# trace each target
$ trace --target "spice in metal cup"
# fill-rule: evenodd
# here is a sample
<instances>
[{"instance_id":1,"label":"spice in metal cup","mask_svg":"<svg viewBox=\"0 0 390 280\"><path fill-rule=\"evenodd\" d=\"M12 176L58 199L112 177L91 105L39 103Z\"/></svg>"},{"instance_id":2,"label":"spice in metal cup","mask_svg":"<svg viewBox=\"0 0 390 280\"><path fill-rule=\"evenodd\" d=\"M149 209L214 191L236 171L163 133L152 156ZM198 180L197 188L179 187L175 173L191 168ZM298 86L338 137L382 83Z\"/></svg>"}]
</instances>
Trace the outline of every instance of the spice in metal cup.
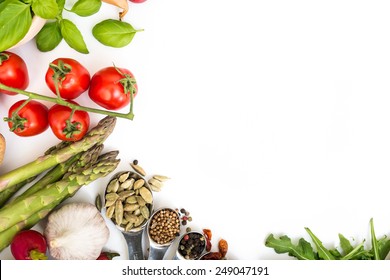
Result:
<instances>
[{"instance_id":1,"label":"spice in metal cup","mask_svg":"<svg viewBox=\"0 0 390 280\"><path fill-rule=\"evenodd\" d=\"M205 249L206 243L206 241L204 235L198 232L189 232L184 235L180 240L178 247L178 252L184 259L189 260L195 260L200 258Z\"/></svg>"},{"instance_id":2,"label":"spice in metal cup","mask_svg":"<svg viewBox=\"0 0 390 280\"><path fill-rule=\"evenodd\" d=\"M177 212L172 209L168 208L164 208L155 212L151 218L149 222L148 231L151 240L160 245L165 245L171 243L176 237L180 235L180 220Z\"/></svg>"},{"instance_id":3,"label":"spice in metal cup","mask_svg":"<svg viewBox=\"0 0 390 280\"><path fill-rule=\"evenodd\" d=\"M140 176L133 172L127 171L118 173L111 179L106 189L105 200L106 216L112 220L116 225L126 232L131 231L137 231L144 226L145 226L149 219L153 206L153 195L146 181Z\"/></svg>"}]
</instances>

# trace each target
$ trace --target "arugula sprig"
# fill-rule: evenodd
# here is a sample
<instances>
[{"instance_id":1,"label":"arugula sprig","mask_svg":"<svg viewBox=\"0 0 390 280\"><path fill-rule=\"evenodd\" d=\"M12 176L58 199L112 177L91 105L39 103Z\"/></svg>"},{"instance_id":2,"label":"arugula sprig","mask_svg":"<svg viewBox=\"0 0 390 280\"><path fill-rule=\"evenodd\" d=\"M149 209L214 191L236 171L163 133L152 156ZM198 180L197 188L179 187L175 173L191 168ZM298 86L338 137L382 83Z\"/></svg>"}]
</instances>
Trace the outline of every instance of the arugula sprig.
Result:
<instances>
[{"instance_id":1,"label":"arugula sprig","mask_svg":"<svg viewBox=\"0 0 390 280\"><path fill-rule=\"evenodd\" d=\"M273 248L276 253L281 254L286 254L299 260L384 260L390 252L390 240L387 236L377 239L374 228L373 218L370 221L370 230L371 238L370 249L365 248L370 246L364 241L354 246L353 246L347 238L341 234L338 235L339 239L339 248L326 248L321 241L309 228L305 228L311 239L312 243L302 238L299 239L297 244L294 244L288 236L284 235L276 238L272 233L266 238L265 245L266 247ZM313 249L312 242L315 246L316 250Z\"/></svg>"}]
</instances>

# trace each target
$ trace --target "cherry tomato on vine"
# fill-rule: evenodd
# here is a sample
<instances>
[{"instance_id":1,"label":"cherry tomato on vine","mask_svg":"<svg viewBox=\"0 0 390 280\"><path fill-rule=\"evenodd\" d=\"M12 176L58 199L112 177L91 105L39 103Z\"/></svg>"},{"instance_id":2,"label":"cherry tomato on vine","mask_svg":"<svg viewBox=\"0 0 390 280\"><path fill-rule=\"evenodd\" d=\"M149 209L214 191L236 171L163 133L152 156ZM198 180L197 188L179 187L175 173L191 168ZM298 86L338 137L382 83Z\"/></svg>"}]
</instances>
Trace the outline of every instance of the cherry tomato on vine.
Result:
<instances>
[{"instance_id":1,"label":"cherry tomato on vine","mask_svg":"<svg viewBox=\"0 0 390 280\"><path fill-rule=\"evenodd\" d=\"M89 128L90 122L90 118L88 112L75 110L72 116L72 109L66 106L56 104L49 109L49 124L51 129L57 138L61 140L68 141L77 141L81 139L87 132ZM76 102L72 101L71 103L78 105Z\"/></svg>"},{"instance_id":2,"label":"cherry tomato on vine","mask_svg":"<svg viewBox=\"0 0 390 280\"><path fill-rule=\"evenodd\" d=\"M37 101L33 100L28 101L23 107L21 107L27 100L20 100L11 106L8 113L8 118L5 118L11 131L20 136L33 136L39 134L43 132L47 129L49 125L48 118L48 108L43 104Z\"/></svg>"},{"instance_id":3,"label":"cherry tomato on vine","mask_svg":"<svg viewBox=\"0 0 390 280\"><path fill-rule=\"evenodd\" d=\"M33 230L23 230L15 235L10 245L11 252L16 260L43 260L47 259L46 253L47 247L47 243L45 238L40 232Z\"/></svg>"},{"instance_id":4,"label":"cherry tomato on vine","mask_svg":"<svg viewBox=\"0 0 390 280\"><path fill-rule=\"evenodd\" d=\"M29 84L29 77L28 70L26 64L22 58L16 54L9 52L5 51L0 53L0 83L1 83L7 86L23 90L26 89ZM0 90L0 93L4 93L10 95L16 95L17 93L12 92L4 90Z\"/></svg>"},{"instance_id":5,"label":"cherry tomato on vine","mask_svg":"<svg viewBox=\"0 0 390 280\"><path fill-rule=\"evenodd\" d=\"M130 0L131 2L136 3L142 3L146 1L147 0Z\"/></svg>"},{"instance_id":6,"label":"cherry tomato on vine","mask_svg":"<svg viewBox=\"0 0 390 280\"><path fill-rule=\"evenodd\" d=\"M131 93L135 97L138 91L137 84L133 74L128 70L124 68L111 67L107 67L102 69L97 72L92 76L89 91L89 96L94 102L103 107L109 110L118 110L124 107L130 103L131 97Z\"/></svg>"},{"instance_id":7,"label":"cherry tomato on vine","mask_svg":"<svg viewBox=\"0 0 390 280\"><path fill-rule=\"evenodd\" d=\"M90 74L86 68L77 61L73 59L69 58L59 58L51 62L45 76L46 83L52 92L56 95L56 87L55 83L58 82L58 88L60 96L64 99L74 99L80 96L84 92L88 89L90 81Z\"/></svg>"}]
</instances>

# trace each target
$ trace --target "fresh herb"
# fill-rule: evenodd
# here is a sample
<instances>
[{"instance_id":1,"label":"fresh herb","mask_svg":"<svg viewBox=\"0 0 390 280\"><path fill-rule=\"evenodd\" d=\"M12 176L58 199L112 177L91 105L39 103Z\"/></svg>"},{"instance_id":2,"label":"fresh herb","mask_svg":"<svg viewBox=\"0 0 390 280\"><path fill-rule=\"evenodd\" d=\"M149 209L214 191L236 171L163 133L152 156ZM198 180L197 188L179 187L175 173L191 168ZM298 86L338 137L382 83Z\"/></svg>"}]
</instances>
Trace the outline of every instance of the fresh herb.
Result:
<instances>
[{"instance_id":1,"label":"fresh herb","mask_svg":"<svg viewBox=\"0 0 390 280\"><path fill-rule=\"evenodd\" d=\"M143 30L138 30L134 29L132 25L122 21L109 19L101 22L95 25L92 31L94 37L101 43L108 46L118 48L123 47L129 44L132 40L137 32L138 32Z\"/></svg>"},{"instance_id":2,"label":"fresh herb","mask_svg":"<svg viewBox=\"0 0 390 280\"><path fill-rule=\"evenodd\" d=\"M353 246L350 241L341 234L339 234L340 250L336 248L326 248L321 241L309 228L305 228L317 250L314 250L311 243L302 238L299 239L298 244L294 244L286 234L278 238L271 234L266 238L265 245L266 247L273 248L276 253L281 254L286 254L299 260L384 260L390 252L390 240L387 236L377 239L374 229L373 218L370 221L371 245L371 249L365 249L369 246L365 244L365 241Z\"/></svg>"},{"instance_id":3,"label":"fresh herb","mask_svg":"<svg viewBox=\"0 0 390 280\"><path fill-rule=\"evenodd\" d=\"M36 37L37 48L42 52L50 51L57 47L63 38L70 47L81 53L85 54L89 53L82 34L76 25L69 19L63 17L63 10L76 14L82 17L88 17L98 12L102 5L102 0L79 0L74 3L70 9L65 8L66 0L0 0L0 26L2 31L0 34L0 52L9 49L23 39L31 27L33 14L48 20L44 27L40 31ZM132 40L136 32L140 31L135 29L128 23L122 21L127 9L124 9L123 13L119 13L119 20L108 19L96 25L92 34L104 45L115 47L123 47L129 44ZM118 6L115 0L112 4L109 0L110 4Z\"/></svg>"},{"instance_id":4,"label":"fresh herb","mask_svg":"<svg viewBox=\"0 0 390 280\"><path fill-rule=\"evenodd\" d=\"M63 37L61 33L60 24L56 21L57 22L52 22L45 24L45 25L37 35L36 38L36 43L37 47L40 51L45 52L50 51L57 47L61 41L62 41Z\"/></svg>"},{"instance_id":5,"label":"fresh herb","mask_svg":"<svg viewBox=\"0 0 390 280\"><path fill-rule=\"evenodd\" d=\"M90 16L98 12L100 9L102 3L101 0L78 0L73 6L70 11L80 16L85 17Z\"/></svg>"},{"instance_id":6,"label":"fresh herb","mask_svg":"<svg viewBox=\"0 0 390 280\"><path fill-rule=\"evenodd\" d=\"M86 44L81 33L75 24L71 21L67 19L62 19L60 22L60 26L61 34L70 47L81 53L88 54L89 52L87 48Z\"/></svg>"},{"instance_id":7,"label":"fresh herb","mask_svg":"<svg viewBox=\"0 0 390 280\"><path fill-rule=\"evenodd\" d=\"M20 41L27 33L31 25L32 19L30 9L30 5L16 0L6 0L0 4L0 25L1 29L0 36L0 51L5 50L11 47Z\"/></svg>"}]
</instances>

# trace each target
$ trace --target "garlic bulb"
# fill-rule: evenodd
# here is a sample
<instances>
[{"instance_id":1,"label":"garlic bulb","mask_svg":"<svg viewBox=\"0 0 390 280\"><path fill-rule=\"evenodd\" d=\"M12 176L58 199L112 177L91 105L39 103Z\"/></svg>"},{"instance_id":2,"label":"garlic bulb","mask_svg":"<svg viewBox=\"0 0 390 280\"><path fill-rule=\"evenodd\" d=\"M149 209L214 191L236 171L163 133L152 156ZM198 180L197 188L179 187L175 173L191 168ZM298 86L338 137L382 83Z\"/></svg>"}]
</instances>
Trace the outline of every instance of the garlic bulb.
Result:
<instances>
[{"instance_id":1,"label":"garlic bulb","mask_svg":"<svg viewBox=\"0 0 390 280\"><path fill-rule=\"evenodd\" d=\"M101 252L103 247L107 242L109 237L109 230L101 214L93 204L87 203L68 203L58 210L50 214L48 218L48 222L44 232L48 245L50 254L53 258L61 260L93 260L97 259Z\"/></svg>"}]
</instances>

